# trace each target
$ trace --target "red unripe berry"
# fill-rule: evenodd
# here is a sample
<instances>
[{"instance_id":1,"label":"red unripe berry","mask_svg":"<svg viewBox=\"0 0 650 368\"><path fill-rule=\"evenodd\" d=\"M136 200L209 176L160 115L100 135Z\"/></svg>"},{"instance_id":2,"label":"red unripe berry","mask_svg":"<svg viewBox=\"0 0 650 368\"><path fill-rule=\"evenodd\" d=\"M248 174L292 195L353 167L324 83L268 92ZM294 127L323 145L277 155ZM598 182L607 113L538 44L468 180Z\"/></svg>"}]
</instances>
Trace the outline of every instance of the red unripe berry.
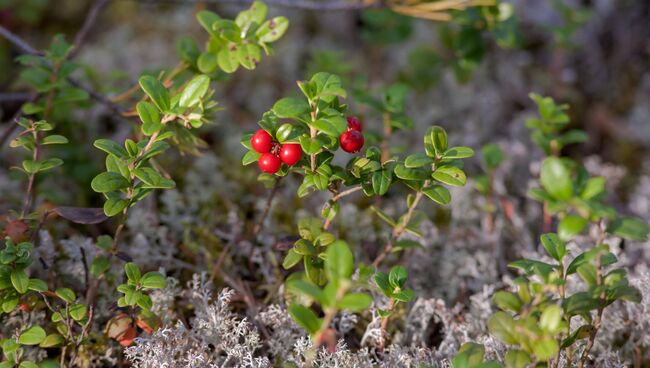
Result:
<instances>
[{"instance_id":1,"label":"red unripe berry","mask_svg":"<svg viewBox=\"0 0 650 368\"><path fill-rule=\"evenodd\" d=\"M267 153L271 151L272 145L272 138L270 134L264 130L260 129L254 133L251 139L251 145L254 150L259 153Z\"/></svg>"},{"instance_id":2,"label":"red unripe berry","mask_svg":"<svg viewBox=\"0 0 650 368\"><path fill-rule=\"evenodd\" d=\"M348 130L340 136L340 144L342 149L346 152L351 153L358 152L363 146L364 142L364 138L362 133L356 130Z\"/></svg>"},{"instance_id":3,"label":"red unripe berry","mask_svg":"<svg viewBox=\"0 0 650 368\"><path fill-rule=\"evenodd\" d=\"M277 172L280 168L282 163L279 157L271 153L263 153L258 161L258 165L261 170L266 173L273 174Z\"/></svg>"},{"instance_id":4,"label":"red unripe berry","mask_svg":"<svg viewBox=\"0 0 650 368\"><path fill-rule=\"evenodd\" d=\"M354 116L348 116L347 119L348 126L348 130L355 130L361 132L362 130L362 126L361 122L359 118Z\"/></svg>"},{"instance_id":5,"label":"red unripe berry","mask_svg":"<svg viewBox=\"0 0 650 368\"><path fill-rule=\"evenodd\" d=\"M290 166L295 165L300 159L302 155L302 149L300 145L296 144L289 143L287 144L283 144L280 149L279 155L281 160L286 164Z\"/></svg>"}]
</instances>

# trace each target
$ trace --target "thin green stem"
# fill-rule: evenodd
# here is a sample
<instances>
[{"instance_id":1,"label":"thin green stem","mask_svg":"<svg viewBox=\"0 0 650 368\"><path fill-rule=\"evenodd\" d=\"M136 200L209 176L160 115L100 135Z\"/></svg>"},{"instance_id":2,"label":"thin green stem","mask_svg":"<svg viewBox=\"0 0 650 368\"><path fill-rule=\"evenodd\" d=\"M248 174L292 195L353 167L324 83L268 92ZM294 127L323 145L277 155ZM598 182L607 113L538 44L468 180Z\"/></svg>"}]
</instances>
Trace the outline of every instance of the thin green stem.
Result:
<instances>
[{"instance_id":1,"label":"thin green stem","mask_svg":"<svg viewBox=\"0 0 650 368\"><path fill-rule=\"evenodd\" d=\"M375 259L372 264L377 269L381 263L390 253L393 249L394 245L397 240L402 234L406 229L414 213L415 209L419 203L423 196L423 192L420 189L416 194L414 199L407 211L400 224L394 228L390 239L382 251ZM424 183L423 188L429 185L430 181L428 180Z\"/></svg>"}]
</instances>

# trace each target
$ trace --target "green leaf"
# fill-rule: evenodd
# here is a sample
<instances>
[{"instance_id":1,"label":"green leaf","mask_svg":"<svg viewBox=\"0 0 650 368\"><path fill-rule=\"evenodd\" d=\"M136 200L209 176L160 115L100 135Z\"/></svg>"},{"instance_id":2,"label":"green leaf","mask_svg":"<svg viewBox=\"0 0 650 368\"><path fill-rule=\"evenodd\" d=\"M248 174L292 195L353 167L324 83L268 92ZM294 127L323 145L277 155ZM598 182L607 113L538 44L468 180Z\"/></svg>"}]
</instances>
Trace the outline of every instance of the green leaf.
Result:
<instances>
[{"instance_id":1,"label":"green leaf","mask_svg":"<svg viewBox=\"0 0 650 368\"><path fill-rule=\"evenodd\" d=\"M46 334L43 328L39 326L33 326L21 333L18 340L19 344L24 345L37 345L41 343L45 338Z\"/></svg>"},{"instance_id":2,"label":"green leaf","mask_svg":"<svg viewBox=\"0 0 650 368\"><path fill-rule=\"evenodd\" d=\"M197 65L200 72L205 73L209 73L213 72L218 65L217 55L213 53L209 52L202 52L197 61Z\"/></svg>"},{"instance_id":3,"label":"green leaf","mask_svg":"<svg viewBox=\"0 0 650 368\"><path fill-rule=\"evenodd\" d=\"M91 265L90 270L92 276L97 278L108 270L110 266L110 262L108 258L104 256L97 256L93 261Z\"/></svg>"},{"instance_id":4,"label":"green leaf","mask_svg":"<svg viewBox=\"0 0 650 368\"><path fill-rule=\"evenodd\" d=\"M446 159L460 159L472 157L474 154L474 150L468 147L460 146L456 146L458 147L453 147L444 152L443 157Z\"/></svg>"},{"instance_id":5,"label":"green leaf","mask_svg":"<svg viewBox=\"0 0 650 368\"><path fill-rule=\"evenodd\" d=\"M129 281L136 284L140 282L141 278L141 274L139 268L135 263L130 262L125 264L124 269L126 274Z\"/></svg>"},{"instance_id":6,"label":"green leaf","mask_svg":"<svg viewBox=\"0 0 650 368\"><path fill-rule=\"evenodd\" d=\"M513 335L515 328L515 323L512 317L504 312L496 312L488 321L488 327L489 331L493 334L500 340L504 343L513 345L517 343L517 338Z\"/></svg>"},{"instance_id":7,"label":"green leaf","mask_svg":"<svg viewBox=\"0 0 650 368\"><path fill-rule=\"evenodd\" d=\"M607 232L611 234L631 240L644 241L648 239L648 233L650 228L644 220L634 217L622 217L615 220L607 226Z\"/></svg>"},{"instance_id":8,"label":"green leaf","mask_svg":"<svg viewBox=\"0 0 650 368\"><path fill-rule=\"evenodd\" d=\"M342 133L339 129L329 121L324 119L320 119L309 123L310 126L317 129L317 130L326 134L327 135L338 138Z\"/></svg>"},{"instance_id":9,"label":"green leaf","mask_svg":"<svg viewBox=\"0 0 650 368\"><path fill-rule=\"evenodd\" d=\"M423 153L417 153L410 155L406 158L404 162L404 166L408 168L417 168L425 166L431 166L433 163L433 159L429 157Z\"/></svg>"},{"instance_id":10,"label":"green leaf","mask_svg":"<svg viewBox=\"0 0 650 368\"><path fill-rule=\"evenodd\" d=\"M329 302L325 294L322 290L312 283L302 280L297 279L295 280L291 280L286 283L287 290L294 293L306 295L319 303L323 306L327 306Z\"/></svg>"},{"instance_id":11,"label":"green leaf","mask_svg":"<svg viewBox=\"0 0 650 368\"><path fill-rule=\"evenodd\" d=\"M485 350L483 346L476 343L469 342L462 345L459 350L456 356L452 360L452 368L473 368L477 366L483 362Z\"/></svg>"},{"instance_id":12,"label":"green leaf","mask_svg":"<svg viewBox=\"0 0 650 368\"><path fill-rule=\"evenodd\" d=\"M129 202L128 201L118 197L112 197L107 199L103 206L103 209L106 216L111 217L117 215L123 211L127 206Z\"/></svg>"},{"instance_id":13,"label":"green leaf","mask_svg":"<svg viewBox=\"0 0 650 368\"><path fill-rule=\"evenodd\" d=\"M303 255L315 255L317 254L317 250L311 242L305 239L299 239L295 244L294 248L293 248L296 253Z\"/></svg>"},{"instance_id":14,"label":"green leaf","mask_svg":"<svg viewBox=\"0 0 650 368\"><path fill-rule=\"evenodd\" d=\"M213 24L217 21L221 19L218 15L213 12L207 10L204 10L197 12L196 17L199 23L207 32L214 36L217 36L213 28Z\"/></svg>"},{"instance_id":15,"label":"green leaf","mask_svg":"<svg viewBox=\"0 0 650 368\"><path fill-rule=\"evenodd\" d=\"M159 112L154 105L150 103L145 101L141 101L136 105L136 109L141 120L143 122L142 126L142 130L145 135L149 136L163 128L163 124L161 124L161 118Z\"/></svg>"},{"instance_id":16,"label":"green leaf","mask_svg":"<svg viewBox=\"0 0 650 368\"><path fill-rule=\"evenodd\" d=\"M51 135L49 136L44 137L41 143L44 145L55 144L67 144L69 140L65 137L61 135Z\"/></svg>"},{"instance_id":17,"label":"green leaf","mask_svg":"<svg viewBox=\"0 0 650 368\"><path fill-rule=\"evenodd\" d=\"M121 175L117 173L113 172L102 172L93 179L91 183L91 186L93 190L100 193L115 192L130 187L130 182Z\"/></svg>"},{"instance_id":18,"label":"green leaf","mask_svg":"<svg viewBox=\"0 0 650 368\"><path fill-rule=\"evenodd\" d=\"M505 357L505 362L506 368L526 368L532 361L530 357L526 352L519 350L507 350Z\"/></svg>"},{"instance_id":19,"label":"green leaf","mask_svg":"<svg viewBox=\"0 0 650 368\"><path fill-rule=\"evenodd\" d=\"M315 94L310 98L319 98L329 103L333 100L335 96L339 96L345 98L347 95L346 91L342 88L341 78L336 75L324 72L315 73L310 80L311 85L315 86Z\"/></svg>"},{"instance_id":20,"label":"green leaf","mask_svg":"<svg viewBox=\"0 0 650 368\"><path fill-rule=\"evenodd\" d=\"M24 270L13 270L10 275L11 282L16 291L17 291L21 294L27 292L29 284L29 278Z\"/></svg>"},{"instance_id":21,"label":"green leaf","mask_svg":"<svg viewBox=\"0 0 650 368\"><path fill-rule=\"evenodd\" d=\"M589 338L594 327L590 325L582 325L573 332L565 339L563 341L560 348L566 348L572 345L577 340L582 339Z\"/></svg>"},{"instance_id":22,"label":"green leaf","mask_svg":"<svg viewBox=\"0 0 650 368\"><path fill-rule=\"evenodd\" d=\"M448 185L455 186L464 186L467 179L465 173L460 169L454 166L442 166L437 168L432 174L432 178L438 181Z\"/></svg>"},{"instance_id":23,"label":"green leaf","mask_svg":"<svg viewBox=\"0 0 650 368\"><path fill-rule=\"evenodd\" d=\"M304 99L300 99L287 97L288 98L283 98L276 102L272 108L272 111L280 118L298 118L309 111L309 106Z\"/></svg>"},{"instance_id":24,"label":"green leaf","mask_svg":"<svg viewBox=\"0 0 650 368\"><path fill-rule=\"evenodd\" d=\"M143 296L142 292L134 290L128 290L125 294L124 298L127 305L133 306L137 305L137 304L142 297Z\"/></svg>"},{"instance_id":25,"label":"green leaf","mask_svg":"<svg viewBox=\"0 0 650 368\"><path fill-rule=\"evenodd\" d=\"M584 280L587 285L591 287L595 287L598 284L597 277L598 279L596 266L586 263L577 268L577 272L580 277Z\"/></svg>"},{"instance_id":26,"label":"green leaf","mask_svg":"<svg viewBox=\"0 0 650 368\"><path fill-rule=\"evenodd\" d=\"M403 288L404 285L408 277L408 274L406 268L402 266L395 266L391 268L389 275L389 284L394 288Z\"/></svg>"},{"instance_id":27,"label":"green leaf","mask_svg":"<svg viewBox=\"0 0 650 368\"><path fill-rule=\"evenodd\" d=\"M16 294L12 295L7 295L5 296L1 306L3 312L8 313L14 310L17 305L19 301L19 296Z\"/></svg>"},{"instance_id":28,"label":"green leaf","mask_svg":"<svg viewBox=\"0 0 650 368\"><path fill-rule=\"evenodd\" d=\"M539 326L550 333L554 334L559 332L561 326L562 318L562 308L556 304L552 304L544 308L540 318Z\"/></svg>"},{"instance_id":29,"label":"green leaf","mask_svg":"<svg viewBox=\"0 0 650 368\"><path fill-rule=\"evenodd\" d=\"M246 152L246 153L242 158L242 165L246 166L254 162L258 161L261 155L262 154L255 151L251 150Z\"/></svg>"},{"instance_id":30,"label":"green leaf","mask_svg":"<svg viewBox=\"0 0 650 368\"><path fill-rule=\"evenodd\" d=\"M325 266L329 280L349 279L353 271L353 255L345 241L337 240L327 247Z\"/></svg>"},{"instance_id":31,"label":"green leaf","mask_svg":"<svg viewBox=\"0 0 650 368\"><path fill-rule=\"evenodd\" d=\"M165 277L161 273L157 272L148 272L144 274L140 280L140 283L144 289L164 289L167 285L167 281Z\"/></svg>"},{"instance_id":32,"label":"green leaf","mask_svg":"<svg viewBox=\"0 0 650 368\"><path fill-rule=\"evenodd\" d=\"M170 110L170 98L169 94L167 90L164 86L161 81L151 76L143 76L139 79L139 83L144 92L147 94L152 101L158 108L162 112L166 112Z\"/></svg>"},{"instance_id":33,"label":"green leaf","mask_svg":"<svg viewBox=\"0 0 650 368\"><path fill-rule=\"evenodd\" d=\"M447 149L447 135L445 131L442 127L436 126L431 126L427 131L425 135L425 150L428 145L432 146L434 151L426 153L431 157L442 157Z\"/></svg>"},{"instance_id":34,"label":"green leaf","mask_svg":"<svg viewBox=\"0 0 650 368\"><path fill-rule=\"evenodd\" d=\"M337 308L349 310L355 312L361 311L366 309L370 307L372 303L372 299L369 294L361 293L348 293L342 298L336 302Z\"/></svg>"},{"instance_id":35,"label":"green leaf","mask_svg":"<svg viewBox=\"0 0 650 368\"><path fill-rule=\"evenodd\" d=\"M19 368L39 368L39 365L34 362L30 361L23 361L19 364Z\"/></svg>"},{"instance_id":36,"label":"green leaf","mask_svg":"<svg viewBox=\"0 0 650 368\"><path fill-rule=\"evenodd\" d=\"M293 250L289 250L283 261L282 265L284 269L288 269L291 268L297 264L302 260L303 256L297 253Z\"/></svg>"},{"instance_id":37,"label":"green leaf","mask_svg":"<svg viewBox=\"0 0 650 368\"><path fill-rule=\"evenodd\" d=\"M607 298L610 301L623 300L632 302L636 303L640 303L643 298L643 296L637 288L627 285L618 285L609 290L608 289Z\"/></svg>"},{"instance_id":38,"label":"green leaf","mask_svg":"<svg viewBox=\"0 0 650 368\"><path fill-rule=\"evenodd\" d=\"M148 167L140 167L133 171L134 175L144 183L143 188L150 189L170 189L175 187L175 183L173 180L162 177L157 171L152 168Z\"/></svg>"},{"instance_id":39,"label":"green leaf","mask_svg":"<svg viewBox=\"0 0 650 368\"><path fill-rule=\"evenodd\" d=\"M70 316L71 316L73 320L78 321L79 321L85 318L87 313L87 309L86 305L82 304L75 304L69 307Z\"/></svg>"},{"instance_id":40,"label":"green leaf","mask_svg":"<svg viewBox=\"0 0 650 368\"><path fill-rule=\"evenodd\" d=\"M415 298L415 293L411 290L402 290L392 294L392 298L398 301L402 302L407 303L411 301Z\"/></svg>"},{"instance_id":41,"label":"green leaf","mask_svg":"<svg viewBox=\"0 0 650 368\"><path fill-rule=\"evenodd\" d=\"M254 44L243 44L238 47L237 52L237 57L240 64L245 68L251 70L255 68L257 64L261 61L261 51L260 47Z\"/></svg>"},{"instance_id":42,"label":"green leaf","mask_svg":"<svg viewBox=\"0 0 650 368\"><path fill-rule=\"evenodd\" d=\"M256 32L256 36L261 43L271 43L276 41L283 36L289 26L289 22L287 18L282 16L280 16L271 19L263 23L260 27Z\"/></svg>"},{"instance_id":43,"label":"green leaf","mask_svg":"<svg viewBox=\"0 0 650 368\"><path fill-rule=\"evenodd\" d=\"M578 292L566 298L562 306L567 316L582 315L587 314L591 311L599 308L601 304L599 300L592 297L589 293L585 292Z\"/></svg>"},{"instance_id":44,"label":"green leaf","mask_svg":"<svg viewBox=\"0 0 650 368\"><path fill-rule=\"evenodd\" d=\"M571 214L566 216L562 219L558 225L558 234L560 238L565 241L569 241L570 240L582 232L588 223L588 220L580 216Z\"/></svg>"},{"instance_id":45,"label":"green leaf","mask_svg":"<svg viewBox=\"0 0 650 368\"><path fill-rule=\"evenodd\" d=\"M101 235L97 237L96 244L99 248L109 251L113 246L113 240L111 236L109 235Z\"/></svg>"},{"instance_id":46,"label":"green leaf","mask_svg":"<svg viewBox=\"0 0 650 368\"><path fill-rule=\"evenodd\" d=\"M48 290L48 288L47 284L43 281L39 279L29 279L28 285L28 289L34 291L40 292L44 292Z\"/></svg>"},{"instance_id":47,"label":"green leaf","mask_svg":"<svg viewBox=\"0 0 650 368\"><path fill-rule=\"evenodd\" d=\"M197 75L189 81L180 96L179 102L179 106L184 107L192 107L198 104L207 92L210 84L210 78L206 75Z\"/></svg>"},{"instance_id":48,"label":"green leaf","mask_svg":"<svg viewBox=\"0 0 650 368\"><path fill-rule=\"evenodd\" d=\"M306 154L315 154L321 151L322 147L320 142L316 139L312 139L309 137L305 135L304 135L299 138L301 147Z\"/></svg>"},{"instance_id":49,"label":"green leaf","mask_svg":"<svg viewBox=\"0 0 650 368\"><path fill-rule=\"evenodd\" d=\"M43 341L39 344L39 347L44 348L48 348L57 346L62 345L65 341L65 339L59 334L55 333L53 334L47 335Z\"/></svg>"},{"instance_id":50,"label":"green leaf","mask_svg":"<svg viewBox=\"0 0 650 368\"><path fill-rule=\"evenodd\" d=\"M495 304L501 309L505 311L511 311L516 313L520 312L523 305L522 300L516 294L505 291L499 291L494 294L492 299Z\"/></svg>"},{"instance_id":51,"label":"green leaf","mask_svg":"<svg viewBox=\"0 0 650 368\"><path fill-rule=\"evenodd\" d=\"M376 274L374 278L375 282L380 289L387 297L391 297L393 289L390 284L388 275L380 272Z\"/></svg>"},{"instance_id":52,"label":"green leaf","mask_svg":"<svg viewBox=\"0 0 650 368\"><path fill-rule=\"evenodd\" d=\"M378 195L382 196L387 192L391 184L392 180L392 173L387 169L383 169L373 173L371 178L373 191Z\"/></svg>"},{"instance_id":53,"label":"green leaf","mask_svg":"<svg viewBox=\"0 0 650 368\"><path fill-rule=\"evenodd\" d=\"M94 146L99 149L107 153L115 156L119 158L127 158L128 154L124 148L116 142L106 139L99 139L94 142Z\"/></svg>"},{"instance_id":54,"label":"green leaf","mask_svg":"<svg viewBox=\"0 0 650 368\"><path fill-rule=\"evenodd\" d=\"M322 322L311 309L299 304L292 304L288 307L288 311L291 317L302 327L309 333L313 335L320 330Z\"/></svg>"},{"instance_id":55,"label":"green leaf","mask_svg":"<svg viewBox=\"0 0 650 368\"><path fill-rule=\"evenodd\" d=\"M547 361L555 356L559 350L559 346L557 341L551 337L544 337L541 339L536 341L533 345L533 351L538 360L543 361Z\"/></svg>"},{"instance_id":56,"label":"green leaf","mask_svg":"<svg viewBox=\"0 0 650 368\"><path fill-rule=\"evenodd\" d=\"M239 61L237 55L237 50L230 50L229 48L225 47L218 52L217 57L217 62L219 66L224 72L229 73L233 73L238 69L239 65Z\"/></svg>"},{"instance_id":57,"label":"green leaf","mask_svg":"<svg viewBox=\"0 0 650 368\"><path fill-rule=\"evenodd\" d=\"M248 9L239 13L235 19L235 23L244 31L253 24L257 24L259 26L263 22L266 17L267 11L267 6L261 1L254 1Z\"/></svg>"},{"instance_id":58,"label":"green leaf","mask_svg":"<svg viewBox=\"0 0 650 368\"><path fill-rule=\"evenodd\" d=\"M421 168L408 168L404 165L400 164L396 164L394 170L395 176L399 178L404 180L423 181L428 179L430 174L430 170L426 170Z\"/></svg>"},{"instance_id":59,"label":"green leaf","mask_svg":"<svg viewBox=\"0 0 650 368\"><path fill-rule=\"evenodd\" d=\"M141 308L145 310L149 310L153 307L153 303L151 299L148 295L141 295L139 299L137 301L137 305L141 307Z\"/></svg>"},{"instance_id":60,"label":"green leaf","mask_svg":"<svg viewBox=\"0 0 650 368\"><path fill-rule=\"evenodd\" d=\"M228 41L235 43L240 43L242 38L242 32L238 25L234 21L227 19L219 19L212 24L212 28L216 31L219 36Z\"/></svg>"},{"instance_id":61,"label":"green leaf","mask_svg":"<svg viewBox=\"0 0 650 368\"><path fill-rule=\"evenodd\" d=\"M498 145L494 144L485 144L481 149L481 155L484 162L488 170L493 170L497 168L505 158L505 156L502 150Z\"/></svg>"},{"instance_id":62,"label":"green leaf","mask_svg":"<svg viewBox=\"0 0 650 368\"><path fill-rule=\"evenodd\" d=\"M605 177L594 177L588 179L584 186L580 195L581 198L586 200L594 198L598 196L605 191Z\"/></svg>"},{"instance_id":63,"label":"green leaf","mask_svg":"<svg viewBox=\"0 0 650 368\"><path fill-rule=\"evenodd\" d=\"M73 290L72 290L68 288L60 288L55 290L55 294L61 299L68 303L72 303L76 300L76 296Z\"/></svg>"},{"instance_id":64,"label":"green leaf","mask_svg":"<svg viewBox=\"0 0 650 368\"><path fill-rule=\"evenodd\" d=\"M549 157L544 160L541 168L540 181L545 190L556 199L566 201L572 198L573 194L573 184L571 178L571 174L562 162L561 160L555 157Z\"/></svg>"},{"instance_id":65,"label":"green leaf","mask_svg":"<svg viewBox=\"0 0 650 368\"><path fill-rule=\"evenodd\" d=\"M49 158L44 160L40 161L40 166L38 171L41 172L55 168L62 165L64 161L58 158Z\"/></svg>"},{"instance_id":66,"label":"green leaf","mask_svg":"<svg viewBox=\"0 0 650 368\"><path fill-rule=\"evenodd\" d=\"M566 253L566 246L564 242L556 234L552 233L543 234L540 239L544 248L549 256L558 261L562 260Z\"/></svg>"},{"instance_id":67,"label":"green leaf","mask_svg":"<svg viewBox=\"0 0 650 368\"><path fill-rule=\"evenodd\" d=\"M425 195L433 201L441 205L448 205L451 201L451 195L448 189L440 185L432 185L423 189L422 190L423 194Z\"/></svg>"},{"instance_id":68,"label":"green leaf","mask_svg":"<svg viewBox=\"0 0 650 368\"><path fill-rule=\"evenodd\" d=\"M22 161L22 165L25 172L29 174L33 174L37 173L40 169L40 162L34 160L28 159Z\"/></svg>"},{"instance_id":69,"label":"green leaf","mask_svg":"<svg viewBox=\"0 0 650 368\"><path fill-rule=\"evenodd\" d=\"M290 138L293 131L293 125L289 123L285 123L280 126L277 130L275 134L277 141L281 143L284 143Z\"/></svg>"},{"instance_id":70,"label":"green leaf","mask_svg":"<svg viewBox=\"0 0 650 368\"><path fill-rule=\"evenodd\" d=\"M131 139L127 139L124 141L124 145L130 157L137 157L140 151L140 147L132 140Z\"/></svg>"}]
</instances>

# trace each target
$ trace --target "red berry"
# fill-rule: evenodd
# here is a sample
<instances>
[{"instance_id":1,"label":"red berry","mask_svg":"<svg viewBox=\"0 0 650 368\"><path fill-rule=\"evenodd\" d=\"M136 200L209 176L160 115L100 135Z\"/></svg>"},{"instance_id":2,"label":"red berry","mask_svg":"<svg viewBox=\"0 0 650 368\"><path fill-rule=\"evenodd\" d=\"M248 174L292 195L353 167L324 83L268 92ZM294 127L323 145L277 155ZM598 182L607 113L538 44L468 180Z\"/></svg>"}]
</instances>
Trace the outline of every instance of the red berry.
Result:
<instances>
[{"instance_id":1,"label":"red berry","mask_svg":"<svg viewBox=\"0 0 650 368\"><path fill-rule=\"evenodd\" d=\"M279 157L271 153L263 153L258 161L258 165L261 170L266 173L273 174L277 172L280 168L282 163Z\"/></svg>"},{"instance_id":2,"label":"red berry","mask_svg":"<svg viewBox=\"0 0 650 368\"><path fill-rule=\"evenodd\" d=\"M349 130L340 136L340 142L341 148L345 151L349 153L353 153L359 151L363 146L364 142L364 138L362 133L356 130Z\"/></svg>"},{"instance_id":3,"label":"red berry","mask_svg":"<svg viewBox=\"0 0 650 368\"><path fill-rule=\"evenodd\" d=\"M279 155L281 160L286 164L290 166L295 165L300 159L302 155L302 147L298 144L293 144L289 143L287 144L283 144L280 149Z\"/></svg>"},{"instance_id":4,"label":"red berry","mask_svg":"<svg viewBox=\"0 0 650 368\"><path fill-rule=\"evenodd\" d=\"M355 130L361 132L362 130L362 126L361 122L359 118L354 116L348 116L347 119L348 126L348 130Z\"/></svg>"},{"instance_id":5,"label":"red berry","mask_svg":"<svg viewBox=\"0 0 650 368\"><path fill-rule=\"evenodd\" d=\"M254 150L259 153L267 153L271 151L272 145L272 138L270 134L264 130L260 129L254 133L251 139L251 145Z\"/></svg>"}]
</instances>

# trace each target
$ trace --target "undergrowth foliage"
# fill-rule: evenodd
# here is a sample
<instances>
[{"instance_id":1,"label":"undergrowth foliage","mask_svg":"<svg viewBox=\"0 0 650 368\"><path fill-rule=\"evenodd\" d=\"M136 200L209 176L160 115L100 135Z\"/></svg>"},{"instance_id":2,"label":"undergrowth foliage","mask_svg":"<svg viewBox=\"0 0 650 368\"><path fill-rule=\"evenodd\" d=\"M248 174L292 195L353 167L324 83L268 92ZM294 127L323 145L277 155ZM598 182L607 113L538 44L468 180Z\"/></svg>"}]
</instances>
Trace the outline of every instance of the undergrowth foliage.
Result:
<instances>
[{"instance_id":1,"label":"undergrowth foliage","mask_svg":"<svg viewBox=\"0 0 650 368\"><path fill-rule=\"evenodd\" d=\"M591 174L584 164L565 155L565 147L587 141L586 132L570 128L569 106L532 92L538 115L525 121L532 140L543 155L527 197L542 209L534 249L514 251L518 259L506 264L504 255L471 248L479 237L492 247L505 217L513 224L517 219L512 204L499 194L503 170L512 153L495 142L482 145L479 156L436 123L417 131L409 94L436 79L426 70L431 50L415 50L401 79L377 87L351 75L334 53L312 63L313 74L298 83L292 92L264 108L256 130L242 135L244 175L212 172L227 159L206 153L187 167L171 167L170 159L200 154L208 144L200 134L220 110L214 85L241 69L254 70L289 28L286 16L268 17L267 5L257 0L230 20L206 9L195 14L207 40L201 48L192 38L182 37L176 46L180 63L171 69L141 75L134 86L114 99L103 98L71 76L80 66L73 61L77 46L56 35L46 52L27 51L16 59L24 68L19 78L34 91L14 122L19 131L9 145L26 156L17 170L25 178L23 203L1 217L4 238L0 254L0 368L120 366L155 367L383 367L412 366L468 368L583 367L612 358L597 339L601 336L646 363L641 347L650 348L643 327L621 332L613 325L648 313L648 272L630 273L621 241L646 241L650 229L645 219L629 216L608 203L608 178ZM390 44L409 32L406 16L445 21L439 36L450 57L432 63L438 69L448 68L459 83L468 80L486 53L488 38L501 47L515 47L519 41L512 6L494 1L454 2L446 9L443 2L394 3L362 13L370 42ZM133 128L125 139L99 138L92 144L101 156L103 170L93 173L89 186L102 199L101 208L58 206L41 201L38 184L66 167L64 147L84 144L69 141L57 124L75 108L92 107L91 99L107 105ZM424 282L447 283L459 273L454 259L439 259L435 246L457 247L484 258L474 264L474 295L458 290L455 306L421 289L416 272L446 272L450 278ZM256 178L269 192L253 226L247 226L250 216L231 202L255 162L260 171ZM470 212L457 213L474 196L483 200L479 213L483 227L476 236ZM67 233L90 228L89 237L51 238L54 226ZM417 137L417 143L405 147L394 144L394 136ZM568 23L555 37L566 42L575 27ZM283 214L271 213L275 197L283 195ZM429 215L433 212L450 221L439 228ZM291 225L278 231L278 217ZM230 286L214 293L216 282ZM236 266L236 276L221 270ZM441 235L443 226L453 235Z\"/></svg>"}]
</instances>

